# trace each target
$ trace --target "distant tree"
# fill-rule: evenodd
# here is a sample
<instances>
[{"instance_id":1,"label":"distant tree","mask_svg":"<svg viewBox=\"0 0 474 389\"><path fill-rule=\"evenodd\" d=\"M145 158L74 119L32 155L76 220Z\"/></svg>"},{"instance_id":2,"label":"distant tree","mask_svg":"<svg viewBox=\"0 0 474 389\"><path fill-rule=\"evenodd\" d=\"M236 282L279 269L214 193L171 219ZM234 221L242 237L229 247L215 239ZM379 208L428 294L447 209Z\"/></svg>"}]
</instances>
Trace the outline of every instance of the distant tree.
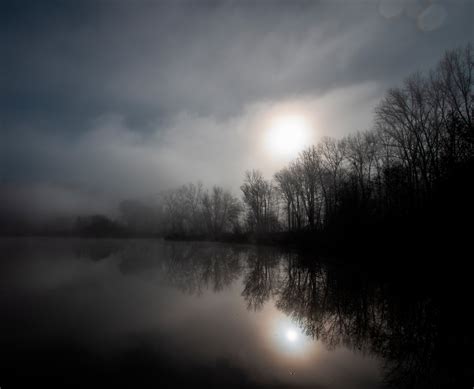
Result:
<instances>
[{"instance_id":1,"label":"distant tree","mask_svg":"<svg viewBox=\"0 0 474 389\"><path fill-rule=\"evenodd\" d=\"M76 220L75 227L76 231L82 236L89 237L107 237L120 236L125 233L123 226L116 222L103 215L92 215L90 216L78 217Z\"/></svg>"},{"instance_id":2,"label":"distant tree","mask_svg":"<svg viewBox=\"0 0 474 389\"><path fill-rule=\"evenodd\" d=\"M218 186L214 186L210 192L206 190L203 194L202 199L202 212L208 235L216 238L226 232L230 232L237 229L240 214L242 209L238 199L232 196L231 193Z\"/></svg>"},{"instance_id":3,"label":"distant tree","mask_svg":"<svg viewBox=\"0 0 474 389\"><path fill-rule=\"evenodd\" d=\"M278 224L277 203L276 192L271 181L264 180L262 173L257 170L245 172L245 179L241 189L243 193L243 200L247 207L248 211L248 223L250 228L257 232L267 232L276 229Z\"/></svg>"},{"instance_id":4,"label":"distant tree","mask_svg":"<svg viewBox=\"0 0 474 389\"><path fill-rule=\"evenodd\" d=\"M172 234L186 235L198 234L202 232L202 216L201 212L202 194L202 183L194 184L190 183L182 186L176 189L169 190L161 194L161 200L163 204L163 210L165 217L165 230Z\"/></svg>"}]
</instances>

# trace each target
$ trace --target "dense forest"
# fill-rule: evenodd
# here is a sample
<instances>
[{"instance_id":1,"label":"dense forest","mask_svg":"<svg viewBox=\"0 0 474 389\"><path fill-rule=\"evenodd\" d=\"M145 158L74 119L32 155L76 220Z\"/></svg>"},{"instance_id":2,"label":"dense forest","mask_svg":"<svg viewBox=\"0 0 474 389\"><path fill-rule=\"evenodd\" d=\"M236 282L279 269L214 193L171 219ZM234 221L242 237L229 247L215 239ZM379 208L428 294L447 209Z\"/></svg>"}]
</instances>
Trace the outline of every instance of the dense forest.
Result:
<instances>
[{"instance_id":1,"label":"dense forest","mask_svg":"<svg viewBox=\"0 0 474 389\"><path fill-rule=\"evenodd\" d=\"M151 201L126 200L120 204L116 221L101 215L81 217L67 226L68 233L89 236L162 236L172 239L203 239L292 244L354 250L356 246L379 245L422 244L428 240L445 241L458 246L469 239L465 223L469 223L473 214L471 180L474 169L474 104L473 75L474 61L472 45L445 52L435 68L423 73L418 72L408 77L403 84L387 91L375 110L372 129L353 133L340 139L325 137L317 144L301 151L296 159L268 179L258 170L246 171L241 187L241 200L230 191L218 186L206 189L201 183L189 184L162 193ZM46 233L58 232L58 228L42 228Z\"/></svg>"}]
</instances>

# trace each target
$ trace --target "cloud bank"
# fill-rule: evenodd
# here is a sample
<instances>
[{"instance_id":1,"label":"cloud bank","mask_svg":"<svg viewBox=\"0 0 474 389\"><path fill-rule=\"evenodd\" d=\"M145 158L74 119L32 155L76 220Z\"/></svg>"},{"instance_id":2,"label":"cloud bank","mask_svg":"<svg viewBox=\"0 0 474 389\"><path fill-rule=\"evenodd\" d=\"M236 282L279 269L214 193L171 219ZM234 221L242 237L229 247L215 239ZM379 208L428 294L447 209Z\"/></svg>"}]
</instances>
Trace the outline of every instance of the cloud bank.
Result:
<instances>
[{"instance_id":1,"label":"cloud bank","mask_svg":"<svg viewBox=\"0 0 474 389\"><path fill-rule=\"evenodd\" d=\"M474 5L471 1L435 2L402 1L398 2L263 2L254 6L244 2L205 3L169 2L118 2L57 2L5 2L2 6L0 43L2 48L0 174L3 195L12 201L27 198L31 207L42 213L108 209L122 198L149 195L182 183L199 179L208 184L221 184L237 192L245 169L259 168L269 176L287 161L266 151L261 141L270 115L292 108L310 118L314 130L313 141L324 135L338 136L370 127L374 107L386 88L397 83L411 72L431 67L447 49L462 45L472 39L471 16L474 12Z\"/></svg>"}]
</instances>

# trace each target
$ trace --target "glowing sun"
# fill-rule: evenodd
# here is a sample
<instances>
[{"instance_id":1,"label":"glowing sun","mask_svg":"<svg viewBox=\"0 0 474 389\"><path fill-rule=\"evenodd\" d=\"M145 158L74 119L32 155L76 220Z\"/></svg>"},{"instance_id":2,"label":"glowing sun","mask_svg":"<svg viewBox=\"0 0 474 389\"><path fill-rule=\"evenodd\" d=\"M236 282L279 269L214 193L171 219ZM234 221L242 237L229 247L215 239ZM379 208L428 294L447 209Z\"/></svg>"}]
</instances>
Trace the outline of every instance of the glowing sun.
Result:
<instances>
[{"instance_id":1,"label":"glowing sun","mask_svg":"<svg viewBox=\"0 0 474 389\"><path fill-rule=\"evenodd\" d=\"M271 121L266 136L266 145L271 153L276 153L283 156L294 156L305 147L308 143L310 135L310 125L305 117L301 115L282 115L280 116L275 116Z\"/></svg>"},{"instance_id":2,"label":"glowing sun","mask_svg":"<svg viewBox=\"0 0 474 389\"><path fill-rule=\"evenodd\" d=\"M298 336L297 332L295 330L291 329L289 329L288 331L287 329L286 336L287 340L291 342L295 342L297 340Z\"/></svg>"}]
</instances>

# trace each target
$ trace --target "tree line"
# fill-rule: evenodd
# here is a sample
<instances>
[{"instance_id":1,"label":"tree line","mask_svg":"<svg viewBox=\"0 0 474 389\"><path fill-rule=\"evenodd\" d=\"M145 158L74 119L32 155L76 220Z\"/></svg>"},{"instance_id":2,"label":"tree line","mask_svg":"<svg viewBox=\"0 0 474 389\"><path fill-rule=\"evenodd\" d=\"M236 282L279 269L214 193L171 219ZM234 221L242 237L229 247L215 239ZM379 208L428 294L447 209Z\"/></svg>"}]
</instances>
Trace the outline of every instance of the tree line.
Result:
<instances>
[{"instance_id":1,"label":"tree line","mask_svg":"<svg viewBox=\"0 0 474 389\"><path fill-rule=\"evenodd\" d=\"M64 233L66 224L68 233L86 236L163 236L179 239L214 239L253 240L265 237L304 236L313 241L315 235L328 239L342 238L349 232L359 241L364 236L373 236L388 226L392 235L396 229L424 230L431 225L458 225L462 223L448 215L474 215L471 204L472 193L467 182L474 171L474 104L473 75L474 61L472 45L447 51L435 67L427 72L418 72L408 77L400 86L389 89L376 107L372 129L353 133L339 139L324 137L316 144L302 150L294 160L268 179L257 169L246 172L240 189L241 198L219 185L207 189L200 183L191 183L162 193L154 201L125 200L119 205L118 216L114 219L100 214L78 218L75 222L65 221L41 228L22 228L28 231L48 233ZM0 225L0 232L22 231L7 220L6 226ZM424 225L417 224L417 220L426 220Z\"/></svg>"},{"instance_id":2,"label":"tree line","mask_svg":"<svg viewBox=\"0 0 474 389\"><path fill-rule=\"evenodd\" d=\"M241 186L242 202L220 187L214 187L211 191L203 190L201 185L190 184L166 193L163 198L163 209L166 216L168 231L180 234L206 235L216 237L225 232L244 231L259 234L308 231L321 232L337 231L350 225L375 225L386 220L404 219L436 201L438 191L458 170L472 162L474 155L474 107L473 74L474 62L472 46L468 46L446 52L435 68L425 73L417 72L406 79L401 86L388 90L376 108L373 128L367 131L357 132L338 139L323 137L320 142L301 151L296 159L279 171L269 180L258 170L247 171Z\"/></svg>"}]
</instances>

